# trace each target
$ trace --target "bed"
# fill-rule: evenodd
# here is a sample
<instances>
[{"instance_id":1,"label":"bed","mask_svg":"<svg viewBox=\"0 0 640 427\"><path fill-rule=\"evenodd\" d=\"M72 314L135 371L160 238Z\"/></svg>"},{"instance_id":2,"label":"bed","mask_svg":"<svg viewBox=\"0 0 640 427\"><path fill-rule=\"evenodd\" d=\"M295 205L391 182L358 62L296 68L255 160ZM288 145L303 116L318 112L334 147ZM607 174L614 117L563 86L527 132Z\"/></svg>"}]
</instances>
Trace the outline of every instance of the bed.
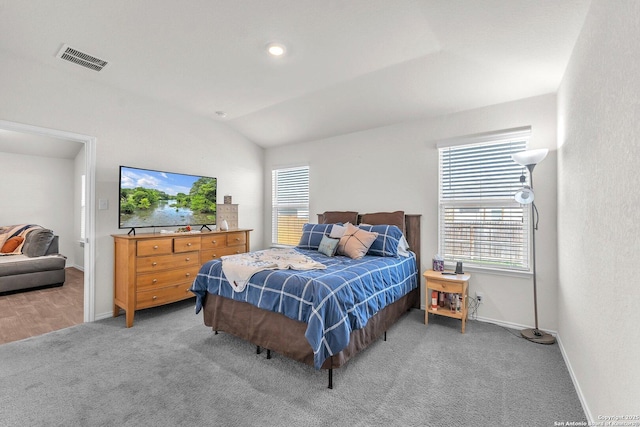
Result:
<instances>
[{"instance_id":1,"label":"bed","mask_svg":"<svg viewBox=\"0 0 640 427\"><path fill-rule=\"evenodd\" d=\"M338 368L381 336L386 337L386 331L412 307L419 307L420 215L406 215L401 211L360 215L356 212L331 211L318 215L318 224L305 224L303 237L296 251L309 259L323 264L327 268L301 271L287 270L265 270L255 273L241 291L231 285L222 272L222 260L213 260L203 264L191 290L196 296L196 312L203 310L204 324L215 330L232 334L256 345L258 353L265 348L269 359L272 351L306 364L328 371L328 388L333 388L333 369ZM327 256L319 252L316 245L320 235L329 236L334 224L343 225L349 223L378 236L366 255L357 260L347 256ZM392 236L397 237L397 229L405 237L410 249L405 256L395 256ZM390 246L391 253L385 252Z\"/></svg>"}]
</instances>

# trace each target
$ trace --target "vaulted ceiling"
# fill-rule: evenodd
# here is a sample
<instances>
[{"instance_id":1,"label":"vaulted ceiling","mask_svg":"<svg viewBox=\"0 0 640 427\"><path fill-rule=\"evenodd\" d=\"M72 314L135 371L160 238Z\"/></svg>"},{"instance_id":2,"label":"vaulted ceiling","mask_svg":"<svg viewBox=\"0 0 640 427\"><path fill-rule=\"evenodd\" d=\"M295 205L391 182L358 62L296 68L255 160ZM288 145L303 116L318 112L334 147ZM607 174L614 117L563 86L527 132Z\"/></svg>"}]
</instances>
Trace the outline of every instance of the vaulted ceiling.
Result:
<instances>
[{"instance_id":1,"label":"vaulted ceiling","mask_svg":"<svg viewBox=\"0 0 640 427\"><path fill-rule=\"evenodd\" d=\"M591 0L135 0L88 1L84 0L0 0L0 49L37 63L66 70L72 78L87 79L144 96L229 125L263 147L313 140L419 118L428 118L557 91ZM64 44L109 62L99 73L55 57ZM278 58L268 55L265 48L270 41L285 44L286 54Z\"/></svg>"}]
</instances>

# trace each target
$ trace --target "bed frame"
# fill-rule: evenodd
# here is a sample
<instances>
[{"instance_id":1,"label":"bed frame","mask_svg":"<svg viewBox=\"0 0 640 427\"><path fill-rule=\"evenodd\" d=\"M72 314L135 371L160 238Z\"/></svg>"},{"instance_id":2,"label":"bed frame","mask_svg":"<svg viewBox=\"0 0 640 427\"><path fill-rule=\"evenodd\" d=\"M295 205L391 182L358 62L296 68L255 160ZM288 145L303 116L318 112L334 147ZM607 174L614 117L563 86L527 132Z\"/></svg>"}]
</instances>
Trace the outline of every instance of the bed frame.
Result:
<instances>
[{"instance_id":1,"label":"bed frame","mask_svg":"<svg viewBox=\"0 0 640 427\"><path fill-rule=\"evenodd\" d=\"M255 345L259 355L264 347L267 351L267 359L270 359L272 351L303 363L314 366L313 351L305 337L306 323L293 320L283 315L258 308L248 303L234 300L207 293L204 304L204 324L212 328L217 335L219 331L230 333ZM348 346L337 354L326 359L321 368L328 370L328 388L333 389L333 368L339 368L358 353L382 336L386 339L386 331L412 308L419 308L420 285L403 297L374 315L363 328L352 331ZM420 215L405 215L401 212L402 221L394 223L403 229L411 250L416 254L418 273L420 269ZM324 223L324 213L318 215L318 223ZM366 214L361 216L356 213L359 223L362 218L371 218ZM388 221L391 217L385 217L383 212L384 221Z\"/></svg>"}]
</instances>

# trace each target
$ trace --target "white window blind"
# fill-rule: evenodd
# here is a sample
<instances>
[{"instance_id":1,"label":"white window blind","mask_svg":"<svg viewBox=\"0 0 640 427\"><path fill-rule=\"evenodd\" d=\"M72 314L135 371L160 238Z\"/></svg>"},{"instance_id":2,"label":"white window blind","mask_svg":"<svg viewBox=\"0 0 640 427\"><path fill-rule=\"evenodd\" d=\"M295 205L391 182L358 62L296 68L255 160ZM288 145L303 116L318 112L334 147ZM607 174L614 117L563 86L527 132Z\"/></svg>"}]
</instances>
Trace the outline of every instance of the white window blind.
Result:
<instances>
[{"instance_id":1,"label":"white window blind","mask_svg":"<svg viewBox=\"0 0 640 427\"><path fill-rule=\"evenodd\" d=\"M301 237L303 225L309 222L309 166L272 170L272 244L297 245Z\"/></svg>"},{"instance_id":2,"label":"white window blind","mask_svg":"<svg viewBox=\"0 0 640 427\"><path fill-rule=\"evenodd\" d=\"M468 143L439 148L440 167L439 200L439 252L446 261L462 261L467 265L497 269L524 271L529 270L529 209L517 203L513 197L517 189L521 187L520 178L523 168L512 160L512 154L526 149L530 132L518 132L482 138L482 142Z\"/></svg>"}]
</instances>

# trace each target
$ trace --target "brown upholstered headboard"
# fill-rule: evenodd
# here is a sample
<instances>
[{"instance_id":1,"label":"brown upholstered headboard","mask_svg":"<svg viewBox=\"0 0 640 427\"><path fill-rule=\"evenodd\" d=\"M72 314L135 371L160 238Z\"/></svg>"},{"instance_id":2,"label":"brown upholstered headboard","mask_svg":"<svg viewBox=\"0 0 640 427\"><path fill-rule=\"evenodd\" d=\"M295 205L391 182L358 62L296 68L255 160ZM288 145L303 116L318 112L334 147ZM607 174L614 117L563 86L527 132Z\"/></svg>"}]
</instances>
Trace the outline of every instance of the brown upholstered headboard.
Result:
<instances>
[{"instance_id":1,"label":"brown upholstered headboard","mask_svg":"<svg viewBox=\"0 0 640 427\"><path fill-rule=\"evenodd\" d=\"M420 271L420 242L421 244L420 235L420 225L421 215L417 214L406 214L402 211L359 214L353 211L327 211L322 214L317 215L319 224L340 222L344 223L349 222L358 224L362 223L372 225L388 224L398 226L403 232L406 238L410 248L416 255L416 260L418 271Z\"/></svg>"},{"instance_id":2,"label":"brown upholstered headboard","mask_svg":"<svg viewBox=\"0 0 640 427\"><path fill-rule=\"evenodd\" d=\"M322 224L347 223L358 224L358 212L352 211L327 211L322 214L318 214L318 223Z\"/></svg>"}]
</instances>

